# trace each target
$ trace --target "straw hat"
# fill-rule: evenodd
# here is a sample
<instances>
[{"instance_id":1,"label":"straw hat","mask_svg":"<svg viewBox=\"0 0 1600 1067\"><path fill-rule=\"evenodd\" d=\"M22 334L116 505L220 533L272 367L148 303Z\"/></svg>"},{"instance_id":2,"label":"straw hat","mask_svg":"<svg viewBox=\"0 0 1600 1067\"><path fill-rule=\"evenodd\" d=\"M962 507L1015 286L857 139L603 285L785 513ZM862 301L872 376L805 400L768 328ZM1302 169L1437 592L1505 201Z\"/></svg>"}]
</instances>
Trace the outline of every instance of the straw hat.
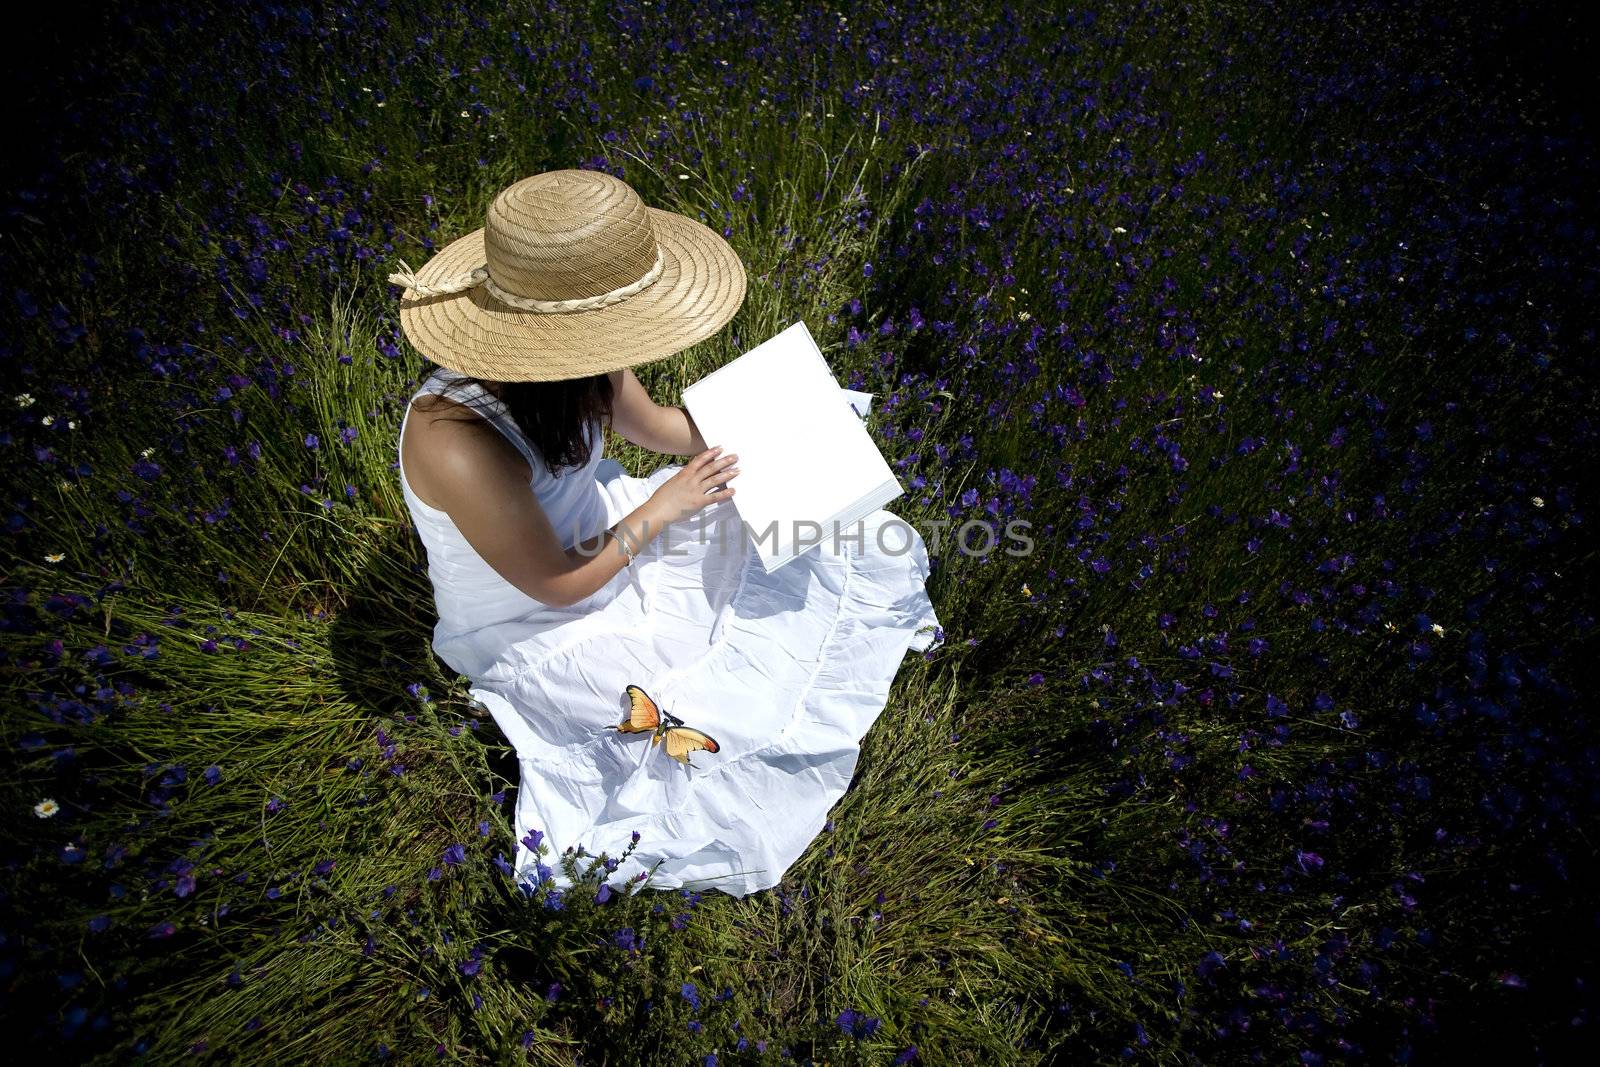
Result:
<instances>
[{"instance_id":1,"label":"straw hat","mask_svg":"<svg viewBox=\"0 0 1600 1067\"><path fill-rule=\"evenodd\" d=\"M398 314L404 334L429 360L459 373L495 381L545 381L599 374L668 356L715 334L739 309L747 287L743 263L720 234L684 215L646 206L631 186L606 172L562 168L525 178L500 191L488 209L485 226L448 244L416 272L405 266L388 281L405 288Z\"/></svg>"}]
</instances>

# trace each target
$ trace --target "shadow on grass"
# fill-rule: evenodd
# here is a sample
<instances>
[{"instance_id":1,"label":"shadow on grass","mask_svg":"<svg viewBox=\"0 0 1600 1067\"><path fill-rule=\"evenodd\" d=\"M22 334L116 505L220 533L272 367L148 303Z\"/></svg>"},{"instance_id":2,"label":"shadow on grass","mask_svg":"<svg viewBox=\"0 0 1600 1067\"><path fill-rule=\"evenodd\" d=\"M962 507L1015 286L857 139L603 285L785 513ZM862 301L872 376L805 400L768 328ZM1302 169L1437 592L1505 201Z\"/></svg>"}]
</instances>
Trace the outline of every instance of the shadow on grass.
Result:
<instances>
[{"instance_id":1,"label":"shadow on grass","mask_svg":"<svg viewBox=\"0 0 1600 1067\"><path fill-rule=\"evenodd\" d=\"M483 742L484 759L493 775L514 786L518 781L518 766L514 750L488 712L467 693L468 682L433 652L430 642L437 617L424 554L409 523L388 524L367 556L368 562L341 592L342 605L332 626L329 641L337 692L353 706L372 710L374 722L415 713L415 699L405 688L414 682L424 685L440 709L452 708L479 721L475 732Z\"/></svg>"}]
</instances>

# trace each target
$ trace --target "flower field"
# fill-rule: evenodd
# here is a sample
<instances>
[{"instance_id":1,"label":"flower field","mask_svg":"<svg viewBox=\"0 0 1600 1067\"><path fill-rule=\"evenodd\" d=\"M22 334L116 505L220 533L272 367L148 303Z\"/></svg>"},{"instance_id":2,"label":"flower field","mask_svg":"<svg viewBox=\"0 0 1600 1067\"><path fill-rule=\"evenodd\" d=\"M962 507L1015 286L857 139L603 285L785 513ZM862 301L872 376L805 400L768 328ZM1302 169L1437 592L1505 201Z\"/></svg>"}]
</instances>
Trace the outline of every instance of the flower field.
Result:
<instances>
[{"instance_id":1,"label":"flower field","mask_svg":"<svg viewBox=\"0 0 1600 1067\"><path fill-rule=\"evenodd\" d=\"M1558 1062L1595 1026L1597 737L1581 666L1595 657L1597 563L1582 472L1596 455L1596 152L1567 75L1591 61L1561 12L1514 5L1172 0L1069 5L546 2L251 4L162 0L46 10L18 36L13 146L0 196L0 444L10 473L3 507L4 863L0 875L0 1006L11 1041L73 1062L867 1064ZM425 557L401 497L394 452L403 404L431 366L400 337L390 273L478 226L496 190L560 166L600 169L723 234L747 265L746 303L719 337L636 371L658 401L801 318L846 386L877 393L869 427L907 489L889 508L926 533L944 644L907 660L827 828L776 888L746 897L601 885L617 858L547 852L582 880L568 891L511 876L515 752L429 645L434 618ZM961 552L954 531L970 519L1029 523L1031 552ZM611 437L606 450L640 476L667 460Z\"/></svg>"}]
</instances>

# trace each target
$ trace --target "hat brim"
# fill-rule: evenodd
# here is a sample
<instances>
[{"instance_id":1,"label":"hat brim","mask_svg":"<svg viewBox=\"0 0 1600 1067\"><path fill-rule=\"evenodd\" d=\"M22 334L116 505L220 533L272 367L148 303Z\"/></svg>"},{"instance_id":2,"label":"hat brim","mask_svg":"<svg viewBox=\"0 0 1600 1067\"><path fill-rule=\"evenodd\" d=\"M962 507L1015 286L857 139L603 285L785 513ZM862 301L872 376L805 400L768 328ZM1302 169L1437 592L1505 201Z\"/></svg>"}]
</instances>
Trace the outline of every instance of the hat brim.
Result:
<instances>
[{"instance_id":1,"label":"hat brim","mask_svg":"<svg viewBox=\"0 0 1600 1067\"><path fill-rule=\"evenodd\" d=\"M747 288L744 264L724 239L702 223L678 213L647 207L663 260L662 274L648 287L606 307L574 312L544 313L514 308L497 301L483 285L449 295L418 297L408 288L400 303L399 318L403 332L414 347L433 362L466 375L494 381L560 380L603 373L669 356L715 334L740 308ZM432 284L467 273L485 263L483 228L451 242L415 273L421 284Z\"/></svg>"}]
</instances>

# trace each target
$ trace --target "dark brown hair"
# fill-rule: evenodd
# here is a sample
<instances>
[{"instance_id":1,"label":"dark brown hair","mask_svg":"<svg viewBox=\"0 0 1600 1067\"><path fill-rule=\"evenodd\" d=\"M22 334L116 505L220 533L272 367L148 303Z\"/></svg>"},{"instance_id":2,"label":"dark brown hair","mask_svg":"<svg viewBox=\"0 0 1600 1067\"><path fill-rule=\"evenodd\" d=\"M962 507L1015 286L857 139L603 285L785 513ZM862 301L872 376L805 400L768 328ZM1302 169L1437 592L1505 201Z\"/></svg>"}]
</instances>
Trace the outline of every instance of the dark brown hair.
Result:
<instances>
[{"instance_id":1,"label":"dark brown hair","mask_svg":"<svg viewBox=\"0 0 1600 1067\"><path fill-rule=\"evenodd\" d=\"M508 413L554 476L564 467L583 467L591 458L590 424L597 421L608 427L612 416L613 387L609 373L578 378L552 381L514 381L497 383ZM487 387L488 380L454 374L436 394L469 407L487 420L494 414L489 407L493 398ZM467 394L471 385L480 387Z\"/></svg>"}]
</instances>

